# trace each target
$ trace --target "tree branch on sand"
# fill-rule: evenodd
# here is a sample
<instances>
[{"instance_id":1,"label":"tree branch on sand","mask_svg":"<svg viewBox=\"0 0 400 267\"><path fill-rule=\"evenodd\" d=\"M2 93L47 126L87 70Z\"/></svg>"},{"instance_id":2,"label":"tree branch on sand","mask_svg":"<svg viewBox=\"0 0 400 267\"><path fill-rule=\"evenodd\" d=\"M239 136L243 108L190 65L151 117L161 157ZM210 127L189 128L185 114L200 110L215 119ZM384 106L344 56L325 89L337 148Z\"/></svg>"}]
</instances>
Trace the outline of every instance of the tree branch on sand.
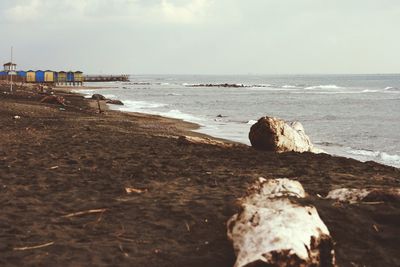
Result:
<instances>
[{"instance_id":1,"label":"tree branch on sand","mask_svg":"<svg viewBox=\"0 0 400 267\"><path fill-rule=\"evenodd\" d=\"M106 211L108 209L93 209L91 210L81 211L72 213L62 216L64 218L68 218L72 217L77 216L88 214L97 213L102 213Z\"/></svg>"},{"instance_id":2,"label":"tree branch on sand","mask_svg":"<svg viewBox=\"0 0 400 267\"><path fill-rule=\"evenodd\" d=\"M43 248L54 244L54 242L50 242L48 243L47 243L39 245L33 246L21 247L17 247L12 250L16 251L20 251L29 250Z\"/></svg>"}]
</instances>

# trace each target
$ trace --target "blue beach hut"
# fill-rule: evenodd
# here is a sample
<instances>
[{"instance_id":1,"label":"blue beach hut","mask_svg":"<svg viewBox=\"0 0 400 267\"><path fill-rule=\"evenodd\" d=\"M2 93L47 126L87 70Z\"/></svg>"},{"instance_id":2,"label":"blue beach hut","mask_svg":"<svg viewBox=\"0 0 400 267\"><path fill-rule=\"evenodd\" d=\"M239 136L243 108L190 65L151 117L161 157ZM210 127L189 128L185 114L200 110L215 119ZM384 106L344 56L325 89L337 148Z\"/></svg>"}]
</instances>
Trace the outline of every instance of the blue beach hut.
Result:
<instances>
[{"instance_id":1,"label":"blue beach hut","mask_svg":"<svg viewBox=\"0 0 400 267\"><path fill-rule=\"evenodd\" d=\"M74 82L74 72L70 71L68 72L67 73L67 82Z\"/></svg>"},{"instance_id":2,"label":"blue beach hut","mask_svg":"<svg viewBox=\"0 0 400 267\"><path fill-rule=\"evenodd\" d=\"M0 71L0 80L5 80L7 76L6 77L7 73L4 71Z\"/></svg>"},{"instance_id":3,"label":"blue beach hut","mask_svg":"<svg viewBox=\"0 0 400 267\"><path fill-rule=\"evenodd\" d=\"M45 77L44 73L46 72L39 70L35 72L35 78L36 82L41 83L43 83L45 81Z\"/></svg>"},{"instance_id":4,"label":"blue beach hut","mask_svg":"<svg viewBox=\"0 0 400 267\"><path fill-rule=\"evenodd\" d=\"M17 76L19 76L25 78L26 78L27 74L26 71L17 71Z\"/></svg>"}]
</instances>

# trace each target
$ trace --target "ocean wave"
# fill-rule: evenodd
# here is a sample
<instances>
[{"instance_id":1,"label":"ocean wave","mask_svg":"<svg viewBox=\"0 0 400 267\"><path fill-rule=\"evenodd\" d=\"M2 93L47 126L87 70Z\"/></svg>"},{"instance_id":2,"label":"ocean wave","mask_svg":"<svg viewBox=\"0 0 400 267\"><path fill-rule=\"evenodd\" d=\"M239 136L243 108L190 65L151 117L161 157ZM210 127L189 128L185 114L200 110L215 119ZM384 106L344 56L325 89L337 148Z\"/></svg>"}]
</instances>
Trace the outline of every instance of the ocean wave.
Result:
<instances>
[{"instance_id":1,"label":"ocean wave","mask_svg":"<svg viewBox=\"0 0 400 267\"><path fill-rule=\"evenodd\" d=\"M170 93L166 94L166 96L182 96L182 94L176 93Z\"/></svg>"},{"instance_id":2,"label":"ocean wave","mask_svg":"<svg viewBox=\"0 0 400 267\"><path fill-rule=\"evenodd\" d=\"M366 89L361 92L363 93L373 93L380 92L378 90L374 90Z\"/></svg>"},{"instance_id":3,"label":"ocean wave","mask_svg":"<svg viewBox=\"0 0 400 267\"><path fill-rule=\"evenodd\" d=\"M362 157L367 160L371 160L379 162L384 164L393 166L398 167L400 167L400 155L394 154L389 154L385 152L360 149L358 149L348 148L347 151L349 154Z\"/></svg>"},{"instance_id":4,"label":"ocean wave","mask_svg":"<svg viewBox=\"0 0 400 267\"><path fill-rule=\"evenodd\" d=\"M245 86L247 87L260 88L270 87L274 87L274 85L270 84L256 84L252 85Z\"/></svg>"},{"instance_id":5,"label":"ocean wave","mask_svg":"<svg viewBox=\"0 0 400 267\"><path fill-rule=\"evenodd\" d=\"M103 96L109 99L111 99L116 98L116 96L112 94L104 94Z\"/></svg>"},{"instance_id":6,"label":"ocean wave","mask_svg":"<svg viewBox=\"0 0 400 267\"><path fill-rule=\"evenodd\" d=\"M284 85L280 87L284 88L288 88L286 89L295 88L299 88L297 86L293 85Z\"/></svg>"},{"instance_id":7,"label":"ocean wave","mask_svg":"<svg viewBox=\"0 0 400 267\"><path fill-rule=\"evenodd\" d=\"M115 109L126 112L136 112L167 117L171 118L184 120L184 121L196 123L200 125L204 125L202 123L203 119L199 118L190 114L184 113L179 110L173 109L175 110L163 111L157 111L158 108L164 108L168 106L165 104L152 102L142 101L123 100L124 106L119 106L115 107Z\"/></svg>"},{"instance_id":8,"label":"ocean wave","mask_svg":"<svg viewBox=\"0 0 400 267\"><path fill-rule=\"evenodd\" d=\"M123 100L123 102L125 105L124 107L120 107L119 110L124 111L141 111L147 109L151 109L163 107L168 106L165 104L152 102L142 101Z\"/></svg>"},{"instance_id":9,"label":"ocean wave","mask_svg":"<svg viewBox=\"0 0 400 267\"><path fill-rule=\"evenodd\" d=\"M343 145L336 143L325 141L315 141L317 142L313 142L317 145L328 147L342 147Z\"/></svg>"},{"instance_id":10,"label":"ocean wave","mask_svg":"<svg viewBox=\"0 0 400 267\"><path fill-rule=\"evenodd\" d=\"M253 125L258 122L255 120L250 120L246 123L249 125Z\"/></svg>"},{"instance_id":11,"label":"ocean wave","mask_svg":"<svg viewBox=\"0 0 400 267\"><path fill-rule=\"evenodd\" d=\"M387 87L383 89L386 91L400 91L400 88L394 87Z\"/></svg>"},{"instance_id":12,"label":"ocean wave","mask_svg":"<svg viewBox=\"0 0 400 267\"><path fill-rule=\"evenodd\" d=\"M335 85L320 85L316 86L310 86L303 88L306 90L322 89L341 89L342 87Z\"/></svg>"},{"instance_id":13,"label":"ocean wave","mask_svg":"<svg viewBox=\"0 0 400 267\"><path fill-rule=\"evenodd\" d=\"M157 113L159 114L158 115L171 118L180 119L188 122L192 122L202 124L199 122L201 122L204 120L200 118L186 113L184 113L179 110L169 110L171 111Z\"/></svg>"},{"instance_id":14,"label":"ocean wave","mask_svg":"<svg viewBox=\"0 0 400 267\"><path fill-rule=\"evenodd\" d=\"M71 90L72 93L76 93L86 95L91 95L95 93L95 90Z\"/></svg>"}]
</instances>

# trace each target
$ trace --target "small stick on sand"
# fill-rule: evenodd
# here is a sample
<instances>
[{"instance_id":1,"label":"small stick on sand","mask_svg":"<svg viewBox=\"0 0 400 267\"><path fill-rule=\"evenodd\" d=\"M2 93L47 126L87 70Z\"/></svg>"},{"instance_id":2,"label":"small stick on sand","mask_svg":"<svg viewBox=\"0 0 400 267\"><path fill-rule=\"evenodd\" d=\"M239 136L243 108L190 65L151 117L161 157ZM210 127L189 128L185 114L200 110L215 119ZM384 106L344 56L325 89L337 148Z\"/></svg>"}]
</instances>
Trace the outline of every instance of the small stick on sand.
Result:
<instances>
[{"instance_id":1,"label":"small stick on sand","mask_svg":"<svg viewBox=\"0 0 400 267\"><path fill-rule=\"evenodd\" d=\"M372 205L376 205L383 204L386 202L382 201L378 201L374 202L360 202L361 204Z\"/></svg>"},{"instance_id":2,"label":"small stick on sand","mask_svg":"<svg viewBox=\"0 0 400 267\"><path fill-rule=\"evenodd\" d=\"M108 209L93 209L91 210L81 211L72 213L62 216L64 218L68 218L72 217L77 216L88 214L97 213L102 213L106 211Z\"/></svg>"},{"instance_id":3,"label":"small stick on sand","mask_svg":"<svg viewBox=\"0 0 400 267\"><path fill-rule=\"evenodd\" d=\"M98 112L101 113L102 113L101 106L100 107L100 102L99 98L97 98Z\"/></svg>"},{"instance_id":4,"label":"small stick on sand","mask_svg":"<svg viewBox=\"0 0 400 267\"><path fill-rule=\"evenodd\" d=\"M185 223L188 233L189 231L190 233L190 226L186 220Z\"/></svg>"},{"instance_id":5,"label":"small stick on sand","mask_svg":"<svg viewBox=\"0 0 400 267\"><path fill-rule=\"evenodd\" d=\"M17 247L12 250L16 251L21 251L35 249L46 247L54 244L54 242L51 242L47 243L40 245L25 247Z\"/></svg>"},{"instance_id":6,"label":"small stick on sand","mask_svg":"<svg viewBox=\"0 0 400 267\"><path fill-rule=\"evenodd\" d=\"M125 189L126 193L130 194L131 193L137 193L139 194L147 192L147 189L138 189L131 187L126 187Z\"/></svg>"}]
</instances>

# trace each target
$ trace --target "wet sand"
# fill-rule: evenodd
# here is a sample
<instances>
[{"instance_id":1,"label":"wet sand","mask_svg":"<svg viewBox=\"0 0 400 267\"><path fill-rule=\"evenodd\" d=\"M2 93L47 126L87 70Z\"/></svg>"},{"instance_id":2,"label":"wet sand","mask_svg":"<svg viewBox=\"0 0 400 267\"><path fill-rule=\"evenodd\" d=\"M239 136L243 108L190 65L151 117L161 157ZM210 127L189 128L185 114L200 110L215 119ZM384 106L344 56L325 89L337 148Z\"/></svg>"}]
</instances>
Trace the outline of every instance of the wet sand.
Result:
<instances>
[{"instance_id":1,"label":"wet sand","mask_svg":"<svg viewBox=\"0 0 400 267\"><path fill-rule=\"evenodd\" d=\"M307 153L288 153L280 154L256 151L250 147L237 144L227 147L203 144L179 145L176 138L181 135L203 136L189 131L197 126L177 120L148 115L110 111L98 114L91 101L77 95L60 92L67 100L67 107L40 103L43 97L30 88L18 87L14 94L4 94L8 89L0 84L0 199L2 206L0 213L0 266L232 266L235 259L232 247L226 236L226 222L237 210L236 199L244 194L247 186L261 176L268 178L286 177L299 180L310 195L306 201L316 206L322 219L328 227L335 242L337 261L340 266L400 266L400 203L394 200L371 204L339 204L321 199L317 195L325 196L330 190L342 187L361 188L391 188L400 186L400 170L372 162L362 163L352 159ZM125 188L138 189L128 194Z\"/></svg>"}]
</instances>

